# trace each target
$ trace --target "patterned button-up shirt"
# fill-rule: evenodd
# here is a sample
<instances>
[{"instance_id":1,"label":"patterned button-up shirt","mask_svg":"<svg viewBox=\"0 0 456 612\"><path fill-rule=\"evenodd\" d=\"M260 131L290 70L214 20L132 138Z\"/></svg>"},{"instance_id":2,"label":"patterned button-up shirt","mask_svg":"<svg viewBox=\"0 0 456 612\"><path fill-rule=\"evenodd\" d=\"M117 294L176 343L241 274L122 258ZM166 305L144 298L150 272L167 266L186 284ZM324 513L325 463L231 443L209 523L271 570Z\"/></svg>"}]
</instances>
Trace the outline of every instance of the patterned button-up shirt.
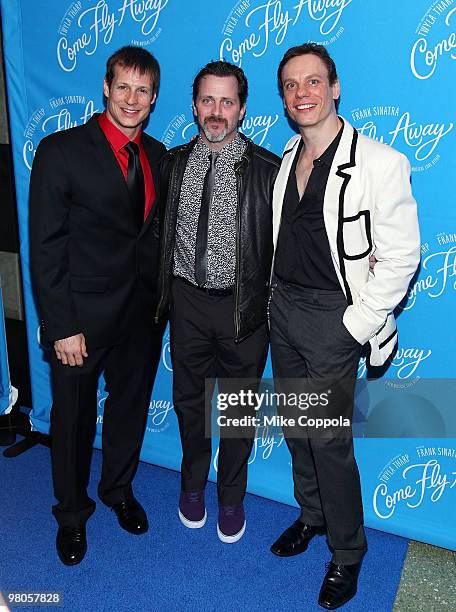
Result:
<instances>
[{"instance_id":1,"label":"patterned button-up shirt","mask_svg":"<svg viewBox=\"0 0 456 612\"><path fill-rule=\"evenodd\" d=\"M219 289L231 287L235 280L236 250L236 229L237 195L236 177L234 169L235 165L240 159L247 145L238 134L229 143L218 152L212 201L209 215L207 261L207 278L206 287ZM191 153L185 170L181 188L178 210L174 256L174 274L183 278L196 285L195 274L195 249L204 178L209 167L209 158L211 151L200 136Z\"/></svg>"}]
</instances>

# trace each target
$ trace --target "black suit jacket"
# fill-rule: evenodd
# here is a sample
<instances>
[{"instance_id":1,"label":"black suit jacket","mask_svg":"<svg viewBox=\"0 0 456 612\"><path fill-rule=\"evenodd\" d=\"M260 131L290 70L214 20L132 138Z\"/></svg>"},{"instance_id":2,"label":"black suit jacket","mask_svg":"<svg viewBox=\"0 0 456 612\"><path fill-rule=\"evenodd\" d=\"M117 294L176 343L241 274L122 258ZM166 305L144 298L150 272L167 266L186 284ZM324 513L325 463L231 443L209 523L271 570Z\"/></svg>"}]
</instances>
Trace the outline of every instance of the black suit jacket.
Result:
<instances>
[{"instance_id":1,"label":"black suit jacket","mask_svg":"<svg viewBox=\"0 0 456 612\"><path fill-rule=\"evenodd\" d=\"M49 342L82 332L85 336L88 349L112 345L127 335L133 325L153 325L158 259L158 242L159 160L166 151L164 145L144 133L142 139L149 161L157 194L156 202L139 232L135 223L134 212L123 173L95 115L87 124L50 135L42 140L37 150L32 170L30 190L30 250L32 278L41 319L42 333Z\"/></svg>"}]
</instances>

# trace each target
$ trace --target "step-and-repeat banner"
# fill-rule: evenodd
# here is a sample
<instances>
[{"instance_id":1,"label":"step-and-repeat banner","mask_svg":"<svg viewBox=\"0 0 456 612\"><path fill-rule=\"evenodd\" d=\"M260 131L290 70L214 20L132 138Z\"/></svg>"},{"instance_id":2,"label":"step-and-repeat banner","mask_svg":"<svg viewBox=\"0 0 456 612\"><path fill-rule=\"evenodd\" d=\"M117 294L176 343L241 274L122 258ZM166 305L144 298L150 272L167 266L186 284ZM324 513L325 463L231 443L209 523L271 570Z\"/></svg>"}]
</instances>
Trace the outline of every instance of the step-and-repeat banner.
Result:
<instances>
[{"instance_id":1,"label":"step-and-repeat banner","mask_svg":"<svg viewBox=\"0 0 456 612\"><path fill-rule=\"evenodd\" d=\"M419 391L418 382L430 378L450 379L454 373L455 328L453 322L456 284L455 139L456 0L410 0L222 0L218 2L170 0L51 0L45 3L22 0L1 0L4 46L21 240L21 247L33 396L32 425L41 432L48 432L51 393L47 358L38 341L38 319L30 287L28 244L28 191L30 171L37 145L45 135L82 124L103 107L102 87L106 58L125 43L144 46L156 56L162 67L162 83L157 104L146 131L171 147L186 141L196 132L191 109L191 83L198 69L211 60L223 58L243 67L249 80L250 94L242 131L256 143L281 154L292 129L286 119L276 85L276 68L287 47L310 40L325 44L337 63L342 90L339 112L364 134L389 144L406 154L411 163L413 191L418 202L422 237L422 266L399 311L399 350L386 376L396 394L376 403L377 421L401 417L400 435L385 428L385 438L358 438L355 446L362 479L366 525L456 549L454 514L456 495L456 443L440 415L438 402ZM142 456L145 461L179 469L181 452L172 400L169 335L165 335L161 368L154 388ZM284 439L259 430L250 461L249 491L294 505L289 455ZM101 381L99 393L99 432L102 425L105 394ZM416 430L413 409L419 404L422 423ZM362 359L359 371L360 384L365 379L366 367ZM217 456L215 450L211 479L216 477ZM361 388L358 405L364 400Z\"/></svg>"}]
</instances>

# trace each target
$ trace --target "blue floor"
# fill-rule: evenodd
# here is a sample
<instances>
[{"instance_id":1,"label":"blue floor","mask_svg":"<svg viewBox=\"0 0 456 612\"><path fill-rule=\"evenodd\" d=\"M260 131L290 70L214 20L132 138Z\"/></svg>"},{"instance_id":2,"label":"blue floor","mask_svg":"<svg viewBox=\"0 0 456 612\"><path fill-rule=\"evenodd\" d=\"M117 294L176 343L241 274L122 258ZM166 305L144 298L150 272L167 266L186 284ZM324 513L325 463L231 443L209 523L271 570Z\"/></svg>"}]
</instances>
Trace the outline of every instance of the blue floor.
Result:
<instances>
[{"instance_id":1,"label":"blue floor","mask_svg":"<svg viewBox=\"0 0 456 612\"><path fill-rule=\"evenodd\" d=\"M235 545L221 544L216 535L217 504L215 485L209 483L207 490L208 521L202 530L189 530L180 524L177 514L179 473L141 463L135 483L135 493L149 514L150 532L141 536L133 536L120 529L113 513L99 502L95 513L87 524L88 552L82 564L68 568L59 561L54 548L56 525L49 509L53 501L51 483L49 449L36 447L17 458L7 459L0 455L1 498L0 503L1 554L0 559L0 592L60 592L63 596L63 609L74 612L91 610L134 611L138 610L169 611L300 611L322 610L315 604L330 554L322 537L313 540L307 552L297 557L281 559L269 553L269 545L296 517L297 509L251 495L246 496L247 529L245 536ZM399 581L408 540L373 530L367 530L369 550L363 565L357 597L344 607L344 611L382 612L391 611ZM94 499L101 463L101 453L95 450L90 491Z\"/></svg>"}]
</instances>

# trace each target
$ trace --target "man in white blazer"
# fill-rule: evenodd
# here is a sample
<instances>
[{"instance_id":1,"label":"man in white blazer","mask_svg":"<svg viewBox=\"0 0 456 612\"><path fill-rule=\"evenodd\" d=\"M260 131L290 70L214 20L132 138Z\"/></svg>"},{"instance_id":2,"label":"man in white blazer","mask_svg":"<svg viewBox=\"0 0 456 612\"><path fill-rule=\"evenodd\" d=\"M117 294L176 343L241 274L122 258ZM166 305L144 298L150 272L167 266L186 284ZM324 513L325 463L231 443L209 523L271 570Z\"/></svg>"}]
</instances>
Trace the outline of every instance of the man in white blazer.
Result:
<instances>
[{"instance_id":1,"label":"man in white blazer","mask_svg":"<svg viewBox=\"0 0 456 612\"><path fill-rule=\"evenodd\" d=\"M324 46L308 43L287 50L279 66L278 81L286 112L299 131L286 145L274 191L273 216L274 259L270 309L271 348L274 378L278 387L282 379L337 380L345 391L338 394L337 412L352 421L354 386L361 349L367 342L369 364L377 366L385 363L397 346L397 333L393 312L403 297L419 262L420 246L416 204L411 192L409 163L404 155L383 144L358 134L348 122L337 115L336 106L341 92L335 65ZM342 434L329 433L324 437L304 426L298 435L284 431L292 457L295 495L301 509L301 515L270 548L274 554L285 557L302 553L316 534L325 534L333 557L320 590L319 604L326 609L336 609L355 595L361 563L366 550L359 474L354 456L351 427ZM368 267L371 255L377 260L373 274Z\"/></svg>"}]
</instances>

